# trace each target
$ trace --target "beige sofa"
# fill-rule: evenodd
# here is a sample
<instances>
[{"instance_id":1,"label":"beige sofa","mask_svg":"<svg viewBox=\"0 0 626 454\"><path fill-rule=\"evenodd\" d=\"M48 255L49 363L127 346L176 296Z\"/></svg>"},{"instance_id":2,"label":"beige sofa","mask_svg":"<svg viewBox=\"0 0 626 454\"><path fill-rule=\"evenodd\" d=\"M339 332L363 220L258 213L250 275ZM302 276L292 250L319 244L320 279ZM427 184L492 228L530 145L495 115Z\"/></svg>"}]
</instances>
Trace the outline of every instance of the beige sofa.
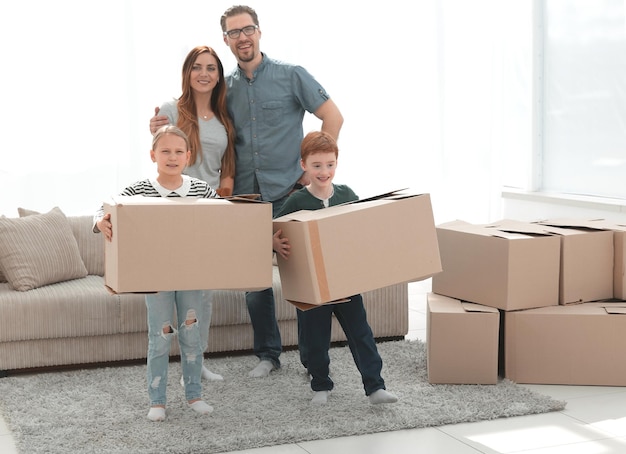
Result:
<instances>
[{"instance_id":1,"label":"beige sofa","mask_svg":"<svg viewBox=\"0 0 626 454\"><path fill-rule=\"evenodd\" d=\"M56 207L48 213L41 214L20 209L18 218L0 217L0 374L5 375L12 371L35 368L43 368L141 359L146 357L147 347L146 311L144 297L139 294L112 294L105 289L103 277L104 268L103 239L101 235L92 233L92 218L88 216L66 216ZM242 291L218 291L214 293L213 313L207 354L227 354L231 352L251 351L254 337ZM408 332L408 284L399 284L363 294L370 324L376 338L401 338ZM274 267L273 285L277 303L277 317L284 347L297 345L296 308L282 299L278 269ZM333 341L345 340L344 334L334 320ZM178 355L178 346L174 341L171 355Z\"/></svg>"}]
</instances>

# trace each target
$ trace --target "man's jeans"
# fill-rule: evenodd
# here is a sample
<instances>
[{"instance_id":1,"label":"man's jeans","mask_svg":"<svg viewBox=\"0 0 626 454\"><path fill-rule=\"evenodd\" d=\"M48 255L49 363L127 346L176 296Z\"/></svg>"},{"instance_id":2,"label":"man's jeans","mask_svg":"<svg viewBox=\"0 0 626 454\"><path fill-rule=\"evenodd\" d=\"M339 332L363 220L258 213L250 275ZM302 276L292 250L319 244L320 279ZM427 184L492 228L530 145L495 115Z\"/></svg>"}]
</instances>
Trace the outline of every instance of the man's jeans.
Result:
<instances>
[{"instance_id":1,"label":"man's jeans","mask_svg":"<svg viewBox=\"0 0 626 454\"><path fill-rule=\"evenodd\" d=\"M279 357L282 350L282 341L275 314L275 304L273 288L269 288L261 291L247 292L245 296L247 306L251 320L254 333L254 354L261 360L268 360L272 362L276 368L280 368L280 362Z\"/></svg>"},{"instance_id":2,"label":"man's jeans","mask_svg":"<svg viewBox=\"0 0 626 454\"><path fill-rule=\"evenodd\" d=\"M261 360L266 360L271 361L276 368L280 368L280 362L279 357L282 351L282 341L275 313L275 301L273 287L264 290L251 292L246 292L245 298L254 333L254 353ZM286 196L276 201L272 202L272 216L275 217L288 196Z\"/></svg>"}]
</instances>

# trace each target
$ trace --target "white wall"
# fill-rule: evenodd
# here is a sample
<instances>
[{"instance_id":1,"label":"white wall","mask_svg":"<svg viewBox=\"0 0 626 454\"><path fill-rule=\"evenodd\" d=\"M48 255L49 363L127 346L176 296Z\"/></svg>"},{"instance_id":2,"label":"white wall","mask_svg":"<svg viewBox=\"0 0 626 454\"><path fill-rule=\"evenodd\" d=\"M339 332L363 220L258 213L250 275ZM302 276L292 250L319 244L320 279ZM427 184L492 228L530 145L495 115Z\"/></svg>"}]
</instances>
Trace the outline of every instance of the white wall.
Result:
<instances>
[{"instance_id":1,"label":"white wall","mask_svg":"<svg viewBox=\"0 0 626 454\"><path fill-rule=\"evenodd\" d=\"M626 3L622 0L535 0L534 16L533 83L533 106L532 151L526 181L505 180L506 187L503 192L503 217L530 220L553 218L602 218L626 224L626 186L623 179L626 174L626 145L624 125L626 121L626 92L624 88L626 69Z\"/></svg>"},{"instance_id":2,"label":"white wall","mask_svg":"<svg viewBox=\"0 0 626 454\"><path fill-rule=\"evenodd\" d=\"M488 0L426 0L406 4L404 0L366 1L357 4L321 0L308 4L284 0L258 0L250 4L259 12L262 32L262 48L269 56L303 65L325 86L346 117L340 140L340 162L336 182L350 184L361 197L403 187L431 194L436 223L460 218L469 222L489 222L505 215L501 187L525 182L531 169L532 137L532 2ZM4 58L0 81L2 152L0 163L0 213L15 217L17 206L43 211L59 206L68 214L92 214L104 199L136 179L151 175L154 170L148 156L151 137L147 126L154 107L180 94L180 71L185 54L197 44L213 45L229 70L236 63L222 40L218 17L232 3L228 1L163 0L55 1L35 0L27 3L5 2L0 7L0 49ZM305 131L320 125L311 115L305 119Z\"/></svg>"},{"instance_id":3,"label":"white wall","mask_svg":"<svg viewBox=\"0 0 626 454\"><path fill-rule=\"evenodd\" d=\"M500 209L494 189L500 187L494 148L490 110L498 102L492 88L497 87L495 25L501 13L497 1L428 0L409 5L401 0L361 2L357 7L332 0L321 0L304 7L285 0L258 0L252 4L258 11L263 32L262 49L272 57L303 64L325 86L347 119L340 138L341 154L337 182L349 184L362 196L404 187L431 193L437 221L460 217L473 221L487 220ZM148 158L150 137L147 124L155 106L179 94L181 62L190 48L202 43L214 46L229 69L235 61L222 41L218 18L230 2L112 0L107 2L68 0L53 2L38 0L26 3L13 2L0 6L0 45L5 60L0 82L0 95L5 107L1 114L4 159L0 160L0 213L14 217L18 206L44 211L58 205L68 214L91 214L105 197L118 192L123 186L154 171ZM307 118L306 129L319 127L316 118Z\"/></svg>"},{"instance_id":4,"label":"white wall","mask_svg":"<svg viewBox=\"0 0 626 454\"><path fill-rule=\"evenodd\" d=\"M515 219L526 221L534 221L546 219L605 219L626 226L626 205L624 200L614 199L599 199L595 197L571 196L552 193L529 193L517 191L504 191L503 196L503 218Z\"/></svg>"}]
</instances>

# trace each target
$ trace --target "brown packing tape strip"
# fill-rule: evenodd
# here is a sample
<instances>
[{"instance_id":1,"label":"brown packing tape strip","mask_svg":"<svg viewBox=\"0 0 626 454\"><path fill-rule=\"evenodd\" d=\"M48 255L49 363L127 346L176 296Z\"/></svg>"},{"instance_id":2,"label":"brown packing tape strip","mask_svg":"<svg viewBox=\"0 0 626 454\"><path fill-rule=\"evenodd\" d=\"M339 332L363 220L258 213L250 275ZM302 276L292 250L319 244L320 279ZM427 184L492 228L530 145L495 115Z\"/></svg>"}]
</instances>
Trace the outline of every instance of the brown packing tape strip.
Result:
<instances>
[{"instance_id":1,"label":"brown packing tape strip","mask_svg":"<svg viewBox=\"0 0 626 454\"><path fill-rule=\"evenodd\" d=\"M312 246L313 263L317 278L321 301L330 301L330 294L326 272L324 264L323 255L321 248L321 243L318 225L318 222L310 222L309 229L310 239Z\"/></svg>"}]
</instances>

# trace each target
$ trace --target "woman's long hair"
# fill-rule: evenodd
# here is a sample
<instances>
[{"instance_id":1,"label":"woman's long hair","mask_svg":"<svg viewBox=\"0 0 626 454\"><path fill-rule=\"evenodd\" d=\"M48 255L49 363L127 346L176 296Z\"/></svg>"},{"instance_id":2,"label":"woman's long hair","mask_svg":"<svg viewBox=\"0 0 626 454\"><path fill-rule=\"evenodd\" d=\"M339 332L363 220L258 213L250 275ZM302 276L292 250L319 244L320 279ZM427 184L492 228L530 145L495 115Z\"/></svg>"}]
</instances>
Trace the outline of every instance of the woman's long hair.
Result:
<instances>
[{"instance_id":1,"label":"woman's long hair","mask_svg":"<svg viewBox=\"0 0 626 454\"><path fill-rule=\"evenodd\" d=\"M218 64L219 80L212 92L211 99L211 108L217 118L225 127L227 134L227 146L221 162L221 176L234 177L235 171L235 154L234 150L235 134L233 124L226 107L226 85L224 75L223 65L217 54L210 46L197 46L189 52L183 64L182 73L182 94L178 101L178 108L179 116L177 124L179 128L185 132L189 138L191 154L189 165L194 164L197 159L202 159L197 112L197 107L193 95L190 82L192 67L200 54L207 52L215 58Z\"/></svg>"}]
</instances>

